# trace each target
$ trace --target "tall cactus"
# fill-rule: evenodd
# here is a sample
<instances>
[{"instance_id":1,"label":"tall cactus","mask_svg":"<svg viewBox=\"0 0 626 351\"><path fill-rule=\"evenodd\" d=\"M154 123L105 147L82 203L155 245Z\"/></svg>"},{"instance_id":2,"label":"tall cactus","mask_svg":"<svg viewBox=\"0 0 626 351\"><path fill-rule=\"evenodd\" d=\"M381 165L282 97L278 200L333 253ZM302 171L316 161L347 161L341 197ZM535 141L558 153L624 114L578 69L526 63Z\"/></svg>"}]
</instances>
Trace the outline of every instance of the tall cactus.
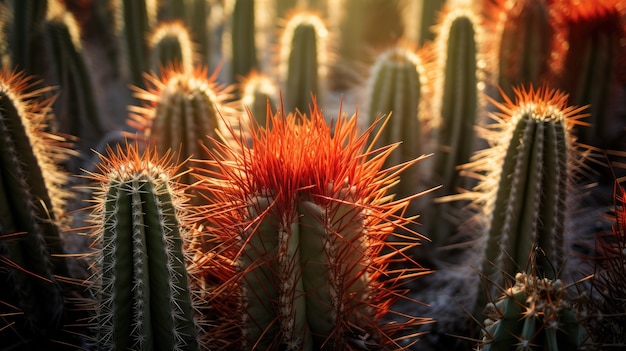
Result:
<instances>
[{"instance_id":1,"label":"tall cactus","mask_svg":"<svg viewBox=\"0 0 626 351\"><path fill-rule=\"evenodd\" d=\"M448 9L441 14L435 45L437 52L436 75L433 80L433 114L432 124L436 146L432 172L436 182L443 187L436 194L443 197L457 194L460 189L467 189L471 187L470 180L461 176L458 166L468 162L473 150L477 147L474 129L479 122L479 114L483 105L480 96L484 84L482 67L485 63L482 53L483 35L475 9L470 5L460 5L457 7ZM426 217L425 230L433 241L434 246L438 248L451 243L450 239L456 232L456 228L463 220L461 211L463 204L445 202L441 203L435 202Z\"/></svg>"},{"instance_id":2,"label":"tall cactus","mask_svg":"<svg viewBox=\"0 0 626 351\"><path fill-rule=\"evenodd\" d=\"M387 244L383 241L397 228L406 226L412 220L397 216L408 205L408 199L391 201L386 191L397 174L382 167L394 146L371 152L379 157L368 158L368 136L374 126L363 135L357 135L356 119L339 116L334 125L334 134L315 105L310 116L279 113L270 116L272 129L252 126L253 149L248 149L246 139L240 139L236 147L222 146L219 152L212 153L207 164L220 170L203 177L203 189L216 199L215 207L205 213L212 234L224 249L221 254L236 262L237 273L221 291L239 287L240 293L232 293L240 307L240 335L244 335L244 345L231 346L238 349L335 350L348 350L359 346L399 348L397 332L424 321L417 318L398 323L386 324L380 321L393 301L401 296L399 288L404 278L421 271L419 266L411 266L396 278L383 280L388 264L393 257L402 258L401 251L415 245L416 237L393 249L389 255L378 255Z\"/></svg>"},{"instance_id":3,"label":"tall cactus","mask_svg":"<svg viewBox=\"0 0 626 351\"><path fill-rule=\"evenodd\" d=\"M99 183L96 196L97 202L92 214L95 230L93 236L100 249L97 253L97 286L99 291L97 310L98 345L100 349L117 350L131 349L170 350L195 350L199 348L199 331L194 319L192 296L185 263L188 259L184 247L190 231L181 188L171 179L178 169L171 166L166 154L161 158L150 148L141 155L135 145L128 145L126 151L118 147L117 154L110 149L107 155L100 158L99 172L91 175Z\"/></svg>"},{"instance_id":4,"label":"tall cactus","mask_svg":"<svg viewBox=\"0 0 626 351\"><path fill-rule=\"evenodd\" d=\"M190 33L183 23L179 21L173 22L165 22L161 23L157 26L149 37L150 61L151 71L158 74L167 67L175 66L179 66L182 72L192 72L194 65L194 56L193 44L190 37Z\"/></svg>"},{"instance_id":5,"label":"tall cactus","mask_svg":"<svg viewBox=\"0 0 626 351\"><path fill-rule=\"evenodd\" d=\"M508 278L527 267L533 246L539 247L545 254L537 257L537 276L555 279L560 271L564 258L564 233L568 210L571 210L571 197L574 190L573 182L582 158L570 130L585 115L578 115L584 109L567 106L567 95L558 91L541 88L531 88L515 88L515 102L504 95L504 103L492 102L502 111L492 116L498 124L485 135L492 147L478 152L473 162L465 167L482 181L476 186L479 196L474 203L481 207L489 221L484 226L485 253L482 274L497 286L506 286ZM477 308L484 306L488 296L480 296Z\"/></svg>"},{"instance_id":6,"label":"tall cactus","mask_svg":"<svg viewBox=\"0 0 626 351\"><path fill-rule=\"evenodd\" d=\"M11 23L8 38L8 44L11 55L11 66L24 71L29 75L44 75L46 71L42 62L43 57L39 54L42 50L43 23L47 12L48 0L24 0L22 1L12 1L8 4L8 10L12 10Z\"/></svg>"},{"instance_id":7,"label":"tall cactus","mask_svg":"<svg viewBox=\"0 0 626 351\"><path fill-rule=\"evenodd\" d=\"M116 22L116 31L119 38L123 54L123 61L122 66L126 68L128 81L132 84L141 87L144 81L143 74L148 71L149 53L147 38L152 29L155 25L156 17L156 0L115 0Z\"/></svg>"},{"instance_id":8,"label":"tall cactus","mask_svg":"<svg viewBox=\"0 0 626 351\"><path fill-rule=\"evenodd\" d=\"M140 131L149 143L155 145L159 154L165 154L170 149L180 161L192 157L199 157L204 154L199 144L212 145L211 138L219 139L218 135L226 130L225 121L233 122L231 127L237 127L231 119L235 113L232 107L224 101L230 97L230 87L225 88L217 84L215 74L207 78L207 70L202 68L187 72L183 71L179 68L174 67L163 72L161 79L154 74L147 77L147 90L135 88L137 98L144 102L144 107L135 106L130 108L131 112L129 123ZM189 175L184 175L180 181L185 184L191 184L196 180ZM192 167L194 162L190 162L187 166Z\"/></svg>"},{"instance_id":9,"label":"tall cactus","mask_svg":"<svg viewBox=\"0 0 626 351\"><path fill-rule=\"evenodd\" d=\"M74 136L78 138L77 147L84 153L95 147L97 140L105 134L103 125L100 119L91 79L80 40L80 32L73 15L67 11L63 4L55 0L50 0L44 26L44 35L52 70L52 78L51 82L60 86L59 95L55 103L55 115L58 121L59 131Z\"/></svg>"},{"instance_id":10,"label":"tall cactus","mask_svg":"<svg viewBox=\"0 0 626 351\"><path fill-rule=\"evenodd\" d=\"M60 328L64 311L64 299L58 276L68 276L65 260L60 256L63 252L57 219L69 194L61 188L66 178L56 163L63 158L62 138L45 133L43 129L51 117L51 100L42 100L40 94L46 89L37 88L25 74L5 69L0 73L0 163L0 176L2 186L0 197L0 280L2 287L0 297L3 312L9 305L16 309L9 312L5 321L10 324L0 326L0 335L5 335L18 331L19 337L7 336L5 347L13 341L48 338Z\"/></svg>"},{"instance_id":11,"label":"tall cactus","mask_svg":"<svg viewBox=\"0 0 626 351\"><path fill-rule=\"evenodd\" d=\"M484 336L479 349L483 351L516 350L544 350L548 351L565 350L578 350L582 339L582 328L570 303L567 302L565 288L560 280L552 280L523 273L518 273L515 278L515 285L505 291L498 301L487 306L488 318L485 324Z\"/></svg>"},{"instance_id":12,"label":"tall cactus","mask_svg":"<svg viewBox=\"0 0 626 351\"><path fill-rule=\"evenodd\" d=\"M233 83L246 76L253 70L258 70L258 65L256 44L255 7L256 0L230 0L233 2L232 7L230 30L231 62L231 67L230 78Z\"/></svg>"},{"instance_id":13,"label":"tall cactus","mask_svg":"<svg viewBox=\"0 0 626 351\"><path fill-rule=\"evenodd\" d=\"M326 78L327 52L326 44L327 30L325 24L318 15L307 12L296 12L289 19L281 37L279 72L281 79L284 84L285 102L285 108L289 111L298 110L305 113L312 105L313 101L312 95L321 104L323 103L324 83Z\"/></svg>"}]
</instances>

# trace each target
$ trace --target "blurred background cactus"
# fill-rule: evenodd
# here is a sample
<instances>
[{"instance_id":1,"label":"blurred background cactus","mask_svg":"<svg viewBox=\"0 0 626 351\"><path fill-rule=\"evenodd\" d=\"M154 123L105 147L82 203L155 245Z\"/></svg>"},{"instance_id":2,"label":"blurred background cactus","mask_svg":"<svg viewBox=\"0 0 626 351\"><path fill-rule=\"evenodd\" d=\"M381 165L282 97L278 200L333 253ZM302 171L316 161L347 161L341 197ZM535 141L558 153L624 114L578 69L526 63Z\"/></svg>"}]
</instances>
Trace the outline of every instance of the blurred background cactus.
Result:
<instances>
[{"instance_id":1,"label":"blurred background cactus","mask_svg":"<svg viewBox=\"0 0 626 351\"><path fill-rule=\"evenodd\" d=\"M286 348L348 342L351 349L441 349L472 350L498 332L481 333L484 306L498 295L515 288L514 274L524 272L530 256L539 255L532 282L561 280L563 304L580 313L577 317L586 330L580 349L605 349L604 344L625 347L594 309L604 312L622 296L606 287L624 284L618 273L610 273L619 240L608 234L615 221L613 184L626 174L626 89L626 0L91 0L0 0L0 62L5 72L4 99L0 122L6 124L3 176L6 193L0 205L0 276L10 289L0 292L0 349L6 340L21 350L42 334L40 348L95 349L97 332L65 333L75 326L91 328L94 320L72 314L78 297L88 314L101 290L86 280L95 275L87 234L93 230L84 201L95 201L90 176L79 176L84 168L94 175L108 147L108 158L126 154L128 136L137 150L156 150L152 164L182 165L177 176L193 221L190 240L193 256L184 261L191 289L205 304L195 309L214 331L198 344L226 349L245 334L251 349L256 341ZM369 218L362 227L389 240L362 234L348 240L342 260L354 260L352 267L316 262L342 271L353 284L344 283L346 314L342 324L324 325L320 319L291 325L289 314L305 317L295 306L324 300L302 282L308 261L319 261L295 243L266 266L265 258L282 249L274 232L315 232L322 219L334 220L328 211L352 213ZM324 168L308 167L308 176L318 177L296 187L286 163L268 168L281 184L251 191L253 175L240 161L261 153L266 137L276 137L290 122L298 126L298 135L266 153L301 157L302 165L324 159ZM321 126L344 147L357 143L365 147L351 157L382 167L380 177L349 172L346 162L328 165L343 150L309 140ZM267 301L245 321L274 321L244 330L234 314L240 313L255 284L262 284ZM514 136L514 100L520 91L528 108L527 138ZM224 244L219 235L226 213L235 214L238 239ZM358 183L381 187L367 198L351 198L353 178ZM218 200L240 188L239 208L220 211ZM373 291L390 283L397 297L372 301ZM298 196L287 218L277 208L283 196ZM530 159L527 166L504 159L518 150ZM543 154L526 139L567 155ZM63 283L79 280L82 291L69 291ZM557 114L570 116L564 126L549 117ZM48 292L47 304L37 296L23 291ZM327 185L313 199L298 197ZM495 322L495 329L518 328L511 323ZM354 124L355 134L341 134L346 123ZM419 264L438 269L424 277ZM31 115L28 122L13 120L13 115ZM419 280L397 280L413 271ZM358 111L360 118L351 121L342 116ZM515 193L487 189L507 189L520 184ZM34 160L48 164L37 172ZM279 260L294 261L279 269ZM324 177L335 174L331 187ZM422 234L421 246L411 240ZM540 251L552 260L542 263ZM393 214L382 211L394 203ZM229 323L239 323L235 335ZM408 327L401 333L393 323ZM417 164L422 154L433 154ZM338 302L326 302L320 311ZM31 142L39 137L50 143Z\"/></svg>"}]
</instances>

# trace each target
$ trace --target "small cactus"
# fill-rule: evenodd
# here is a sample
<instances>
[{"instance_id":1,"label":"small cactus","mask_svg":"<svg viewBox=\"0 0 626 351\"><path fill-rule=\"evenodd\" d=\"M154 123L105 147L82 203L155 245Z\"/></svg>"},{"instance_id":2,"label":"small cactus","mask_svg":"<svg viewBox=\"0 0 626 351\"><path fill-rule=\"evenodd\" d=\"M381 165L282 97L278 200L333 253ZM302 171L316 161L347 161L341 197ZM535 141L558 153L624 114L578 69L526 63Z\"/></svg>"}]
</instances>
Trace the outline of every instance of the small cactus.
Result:
<instances>
[{"instance_id":1,"label":"small cactus","mask_svg":"<svg viewBox=\"0 0 626 351\"><path fill-rule=\"evenodd\" d=\"M204 212L210 232L223 250L219 253L235 262L236 272L219 291L232 291L231 298L238 302L240 312L233 315L244 344L230 347L239 349L344 350L362 347L370 348L385 347L398 350L399 331L425 321L414 317L402 323L385 324L380 321L393 301L401 297L400 284L409 275L423 271L418 265L412 266L395 278L383 280L389 262L402 251L417 244L415 236L391 250L390 255L379 255L384 247L390 247L384 240L396 229L405 227L411 220L397 216L408 205L408 199L392 201L386 193L396 173L382 167L394 146L366 153L368 135L374 127L362 136L357 135L355 118L347 119L341 116L334 123L334 134L315 105L308 116L280 112L270 116L272 128L267 129L252 125L253 150L247 148L246 140L239 140L236 148L223 145L218 152L211 154L206 164L217 171L204 176L199 168L200 188L216 199L215 206ZM216 303L225 303L221 297Z\"/></svg>"},{"instance_id":2,"label":"small cactus","mask_svg":"<svg viewBox=\"0 0 626 351\"><path fill-rule=\"evenodd\" d=\"M248 110L260 126L267 126L267 116L274 113L278 105L278 88L270 77L257 72L252 72L241 85L241 104L243 113L247 113ZM268 103L273 112L268 111Z\"/></svg>"},{"instance_id":3,"label":"small cactus","mask_svg":"<svg viewBox=\"0 0 626 351\"><path fill-rule=\"evenodd\" d=\"M194 55L193 44L191 40L189 32L183 23L179 21L169 22L160 23L153 31L148 41L150 50L150 61L151 71L159 73L167 67L175 66L180 67L181 72L192 72L194 65Z\"/></svg>"},{"instance_id":4,"label":"small cactus","mask_svg":"<svg viewBox=\"0 0 626 351\"><path fill-rule=\"evenodd\" d=\"M141 155L135 145L128 145L125 151L119 148L116 153L109 149L107 155L100 158L99 173L90 174L98 183L95 198L97 202L92 214L95 231L93 235L98 249L96 262L97 270L96 287L98 292L97 311L97 341L99 349L114 350L136 349L149 350L195 350L199 348L199 330L194 320L193 302L185 263L189 259L184 248L191 231L188 214L184 207L184 197L181 187L171 179L178 170L169 164L168 155L159 156L150 148Z\"/></svg>"},{"instance_id":5,"label":"small cactus","mask_svg":"<svg viewBox=\"0 0 626 351\"><path fill-rule=\"evenodd\" d=\"M582 337L582 328L577 319L577 315L565 298L565 289L561 280L552 280L522 273L517 273L514 286L506 290L496 303L489 303L486 309L488 318L485 322L484 337L479 350L486 351L511 350L529 351L534 350L554 351L559 350L578 350Z\"/></svg>"},{"instance_id":6,"label":"small cactus","mask_svg":"<svg viewBox=\"0 0 626 351\"><path fill-rule=\"evenodd\" d=\"M285 94L285 105L286 111L297 111L306 112L312 105L314 98L321 104L323 100L324 84L326 77L327 53L326 43L327 29L322 19L316 14L309 12L296 12L291 15L281 36L279 75L284 85L283 90Z\"/></svg>"}]
</instances>

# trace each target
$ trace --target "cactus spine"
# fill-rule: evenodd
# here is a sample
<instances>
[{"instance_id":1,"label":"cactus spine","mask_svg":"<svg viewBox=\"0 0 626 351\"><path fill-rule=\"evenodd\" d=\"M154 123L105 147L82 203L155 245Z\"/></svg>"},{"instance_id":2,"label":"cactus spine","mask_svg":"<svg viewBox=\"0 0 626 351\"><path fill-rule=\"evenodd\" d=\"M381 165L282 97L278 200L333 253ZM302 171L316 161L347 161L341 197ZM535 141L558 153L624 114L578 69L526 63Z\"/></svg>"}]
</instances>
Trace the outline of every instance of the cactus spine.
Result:
<instances>
[{"instance_id":1,"label":"cactus spine","mask_svg":"<svg viewBox=\"0 0 626 351\"><path fill-rule=\"evenodd\" d=\"M485 323L484 336L480 350L485 351L512 350L544 350L548 351L565 350L578 350L581 342L582 329L577 320L576 312L570 306L565 299L565 288L560 280L552 280L522 273L517 273L515 285L504 293L498 302L489 304L487 308L489 317Z\"/></svg>"},{"instance_id":2,"label":"cactus spine","mask_svg":"<svg viewBox=\"0 0 626 351\"><path fill-rule=\"evenodd\" d=\"M99 293L97 311L98 344L101 349L117 350L130 349L179 350L198 350L198 332L193 315L192 298L187 279L186 260L183 243L190 230L184 225L187 219L183 204L182 191L171 178L177 169L167 168L167 154L161 160L152 150L140 155L136 146L129 145L125 151L118 147L117 156L111 149L98 166L101 173L92 175L100 184L99 202L92 215L96 230L94 235L100 248L97 261Z\"/></svg>"},{"instance_id":3,"label":"cactus spine","mask_svg":"<svg viewBox=\"0 0 626 351\"><path fill-rule=\"evenodd\" d=\"M280 61L281 78L284 82L285 104L287 111L297 111L306 112L312 105L314 96L321 105L323 101L323 86L326 74L326 44L327 30L321 18L313 13L303 12L296 12L288 21L281 38L281 56Z\"/></svg>"},{"instance_id":4,"label":"cactus spine","mask_svg":"<svg viewBox=\"0 0 626 351\"><path fill-rule=\"evenodd\" d=\"M506 284L506 277L514 275L518 270L526 267L534 245L538 246L545 254L536 258L538 276L556 279L564 258L563 238L567 211L571 205L567 199L572 197L574 176L581 161L571 130L574 124L583 116L578 114L583 109L567 106L567 94L545 88L535 89L531 86L528 90L521 88L515 88L515 102L504 96L505 103L492 102L502 111L492 117L500 122L499 131L487 136L489 142L493 147L477 153L475 160L467 166L473 174L484 173L475 190L482 193L477 200L489 218L489 223L485 223L485 259L481 273L497 286ZM487 297L479 297L478 309L485 305Z\"/></svg>"},{"instance_id":5,"label":"cactus spine","mask_svg":"<svg viewBox=\"0 0 626 351\"><path fill-rule=\"evenodd\" d=\"M314 108L309 116L277 113L271 116L271 129L252 126L253 150L246 148L247 140L240 140L235 148L224 145L217 154L212 154L207 164L220 169L204 179L204 189L217 199L215 209L206 212L206 219L221 247L226 248L222 254L236 262L240 278L231 281L241 281L241 326L246 344L242 348L305 350L325 349L334 350L350 349L359 341L372 346L396 347L393 334L422 320L416 319L392 325L380 324L379 318L386 313L390 302L399 297L397 289L405 275L386 281L381 280L390 258L415 244L415 238L404 247L394 249L390 255L378 256L385 245L384 240L395 228L405 226L411 220L394 216L408 205L407 199L390 202L386 194L392 172L382 167L393 146L380 151L379 157L370 159L363 153L367 148L367 135L356 135L356 118L337 117L333 135L319 110Z\"/></svg>"},{"instance_id":6,"label":"cactus spine","mask_svg":"<svg viewBox=\"0 0 626 351\"><path fill-rule=\"evenodd\" d=\"M62 138L46 134L43 129L50 118L51 100L42 100L39 95L46 90L36 88L25 74L5 69L0 74L0 154L2 187L0 197L0 277L3 287L0 291L3 309L10 305L18 310L9 312L7 319L16 321L15 326L0 326L0 334L16 331L21 334L18 338L7 337L7 343L31 338L38 339L49 337L60 328L64 309L64 299L57 276L68 276L65 260L59 257L63 252L57 218L68 195L61 187L66 178L56 163L63 158Z\"/></svg>"},{"instance_id":7,"label":"cactus spine","mask_svg":"<svg viewBox=\"0 0 626 351\"><path fill-rule=\"evenodd\" d=\"M388 125L384 130L384 134L378 137L376 147L398 143L403 143L398 147L398 151L387 159L387 166L395 166L418 157L422 155L424 140L422 132L424 105L424 95L427 85L424 64L420 56L407 48L396 46L382 53L378 58L373 68L369 84L369 120L371 125L382 114L390 115ZM405 172L401 177L401 182L394 188L394 192L401 197L409 196L417 191L418 183L418 177L415 172Z\"/></svg>"}]
</instances>

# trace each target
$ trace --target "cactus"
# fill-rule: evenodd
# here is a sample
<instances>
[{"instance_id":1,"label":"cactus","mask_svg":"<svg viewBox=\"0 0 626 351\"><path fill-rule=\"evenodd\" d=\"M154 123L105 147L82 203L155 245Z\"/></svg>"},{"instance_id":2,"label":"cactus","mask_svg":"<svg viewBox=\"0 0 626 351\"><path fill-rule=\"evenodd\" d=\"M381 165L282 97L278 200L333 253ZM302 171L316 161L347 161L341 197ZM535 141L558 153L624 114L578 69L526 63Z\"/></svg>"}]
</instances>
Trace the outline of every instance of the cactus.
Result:
<instances>
[{"instance_id":1,"label":"cactus","mask_svg":"<svg viewBox=\"0 0 626 351\"><path fill-rule=\"evenodd\" d=\"M582 143L604 148L622 135L613 126L617 120L618 112L623 104L623 98L620 94L626 78L623 61L626 50L623 43L626 38L626 27L624 17L626 10L622 1L615 0L599 1L591 1L580 3L569 0L563 0L552 3L552 9L556 14L554 19L563 29L559 34L561 38L559 45L563 42L567 43L567 51L562 59L562 72L557 81L561 83L559 88L569 92L572 103L580 106L589 105L591 128L580 128L577 132Z\"/></svg>"},{"instance_id":2,"label":"cactus","mask_svg":"<svg viewBox=\"0 0 626 351\"><path fill-rule=\"evenodd\" d=\"M367 140L375 125L363 135L357 135L355 118L338 117L332 134L320 111L314 105L309 116L279 112L271 116L271 129L262 128L253 123L251 132L254 149L247 149L247 139L240 139L234 148L223 144L218 152L211 153L207 165L220 170L200 175L202 189L216 199L215 206L204 214L212 234L224 249L221 254L232 259L238 271L221 290L240 290L232 296L239 301L241 319L234 322L240 325L238 335L244 336L244 345L230 346L239 349L340 350L358 348L358 343L372 347L400 348L398 332L425 321L415 317L400 323L382 324L380 319L393 301L401 296L399 288L404 278L423 271L416 265L392 279L383 280L389 262L395 257L402 259L402 251L415 245L417 238L409 235L399 247L391 247L392 254L378 256L387 245L384 240L396 229L405 227L412 220L394 215L407 207L409 199L391 200L386 193L398 169L389 170L382 167L394 146L370 152L378 157L369 158Z\"/></svg>"},{"instance_id":3,"label":"cactus","mask_svg":"<svg viewBox=\"0 0 626 351\"><path fill-rule=\"evenodd\" d=\"M456 194L462 189L467 189L471 187L470 179L461 177L458 166L467 163L472 152L476 147L475 126L480 122L479 114L484 104L479 96L484 85L480 64L483 59L481 48L483 36L475 10L468 4L442 12L435 45L438 53L436 73L433 92L433 112L435 117L431 122L435 136L436 147L432 174L442 186L437 194L444 197ZM433 247L438 248L451 243L451 238L456 232L457 226L464 220L461 210L464 205L459 202L434 202L428 215L431 220L425 222L425 230L433 241Z\"/></svg>"},{"instance_id":4,"label":"cactus","mask_svg":"<svg viewBox=\"0 0 626 351\"><path fill-rule=\"evenodd\" d=\"M4 68L0 75L0 154L2 187L0 203L0 279L3 287L0 291L0 299L3 310L8 307L15 308L2 321L9 324L0 326L0 335L17 332L19 336L2 336L8 342L2 346L23 340L48 338L61 328L65 301L58 276L66 277L68 272L65 260L60 256L63 252L57 217L62 212L64 203L68 196L67 190L60 189L66 178L57 165L64 155L63 139L43 132L43 128L50 118L51 100L41 99L40 94L46 90L37 88L26 75Z\"/></svg>"},{"instance_id":5,"label":"cactus","mask_svg":"<svg viewBox=\"0 0 626 351\"><path fill-rule=\"evenodd\" d=\"M149 49L147 39L148 35L155 26L156 18L156 0L116 0L115 4L116 8L116 30L117 34L120 39L120 46L124 55L125 60L123 66L127 68L127 78L130 83L137 86L142 86L143 81L143 74L148 71Z\"/></svg>"},{"instance_id":6,"label":"cactus","mask_svg":"<svg viewBox=\"0 0 626 351\"><path fill-rule=\"evenodd\" d=\"M99 183L95 197L97 202L92 214L95 230L93 235L99 248L96 259L98 300L97 311L97 341L99 349L116 350L128 349L159 350L195 350L199 348L199 330L194 320L193 303L185 262L189 259L183 246L190 233L189 216L184 206L184 196L181 188L172 178L177 170L165 154L162 159L150 148L140 155L137 145L128 145L125 151L119 146L116 154L111 148L101 159L98 172L90 176Z\"/></svg>"},{"instance_id":7,"label":"cactus","mask_svg":"<svg viewBox=\"0 0 626 351\"><path fill-rule=\"evenodd\" d=\"M557 47L552 45L556 33L555 24L550 15L548 5L545 0L528 0L520 1L498 0L488 7L489 15L487 15L489 29L498 34L499 38L493 42L493 53L498 55L497 65L498 86L504 90L507 95L512 95L512 87L522 84L532 84L536 86L546 83L547 77L551 77L555 74L550 66L551 56L559 54L552 51Z\"/></svg>"},{"instance_id":8,"label":"cactus","mask_svg":"<svg viewBox=\"0 0 626 351\"><path fill-rule=\"evenodd\" d=\"M215 74L207 78L206 68L200 68L190 72L185 72L175 67L162 72L161 79L154 74L147 77L147 90L135 88L135 96L144 102L144 107L132 106L129 124L137 128L150 144L154 144L161 155L169 150L173 151L177 159L184 160L191 157L200 157L203 153L199 144L212 145L211 138L218 138L218 134L225 131L224 120L230 122L235 110L224 102L230 97L230 88L221 86L215 82ZM185 175L179 180L184 184L192 184L195 180L189 175ZM192 167L194 162L190 162L187 166Z\"/></svg>"},{"instance_id":9,"label":"cactus","mask_svg":"<svg viewBox=\"0 0 626 351\"><path fill-rule=\"evenodd\" d=\"M177 21L175 22L168 22L160 23L155 29L149 38L150 56L150 64L152 72L160 73L164 68L177 65L184 74L192 71L194 66L194 56L193 45L190 38L189 32L182 22Z\"/></svg>"},{"instance_id":10,"label":"cactus","mask_svg":"<svg viewBox=\"0 0 626 351\"><path fill-rule=\"evenodd\" d=\"M11 67L17 68L24 71L30 75L38 75L43 76L45 71L41 55L38 53L42 51L43 24L46 15L48 2L47 0L23 0L23 1L11 1L8 8L12 11L11 22L8 40L8 44L11 55Z\"/></svg>"},{"instance_id":11,"label":"cactus","mask_svg":"<svg viewBox=\"0 0 626 351\"><path fill-rule=\"evenodd\" d=\"M492 147L478 152L473 162L465 166L470 173L482 180L475 188L479 195L475 201L490 221L484 224L485 253L482 274L497 287L506 284L506 276L512 277L519 269L526 267L533 246L538 246L545 254L536 261L539 276L555 279L561 270L565 252L563 240L567 210L571 211L571 199L575 190L574 182L582 157L571 131L573 125L580 122L582 108L567 106L567 94L545 88L519 88L515 88L515 102L503 95L504 103L491 102L502 111L492 116L497 123L485 136ZM487 297L480 295L478 307L484 306Z\"/></svg>"},{"instance_id":12,"label":"cactus","mask_svg":"<svg viewBox=\"0 0 626 351\"><path fill-rule=\"evenodd\" d=\"M246 79L242 85L241 98L242 110L246 114L248 109L250 114L254 118L259 126L267 126L267 115L273 113L278 106L278 89L271 78L257 72L252 72ZM274 110L268 111L268 105Z\"/></svg>"},{"instance_id":13,"label":"cactus","mask_svg":"<svg viewBox=\"0 0 626 351\"><path fill-rule=\"evenodd\" d=\"M400 46L396 46L379 55L373 68L369 84L368 98L369 102L369 123L372 124L382 114L390 115L388 125L377 139L376 147L381 147L395 143L402 143L398 148L397 152L388 157L386 166L394 166L416 158L422 155L424 141L422 130L424 124L425 100L424 94L427 90L427 79L423 60L418 54L407 48ZM398 196L403 197L409 196L416 192L419 180L416 172L405 172L401 177L401 182L393 190Z\"/></svg>"},{"instance_id":14,"label":"cactus","mask_svg":"<svg viewBox=\"0 0 626 351\"><path fill-rule=\"evenodd\" d=\"M231 61L231 82L235 82L243 77L247 76L252 70L258 69L257 54L255 38L256 37L255 16L255 0L230 0L234 2L231 15L230 38L230 44L232 52Z\"/></svg>"},{"instance_id":15,"label":"cactus","mask_svg":"<svg viewBox=\"0 0 626 351\"><path fill-rule=\"evenodd\" d=\"M489 317L485 322L484 338L479 350L486 351L511 350L578 350L581 343L582 329L575 312L565 298L565 288L560 280L552 280L522 273L517 273L515 285L506 290L497 303L490 303L486 308Z\"/></svg>"},{"instance_id":16,"label":"cactus","mask_svg":"<svg viewBox=\"0 0 626 351\"><path fill-rule=\"evenodd\" d=\"M306 12L296 12L289 19L281 37L280 58L279 68L281 79L284 84L283 90L285 94L285 108L289 111L297 111L306 112L312 104L313 95L321 105L323 101L324 84L326 73L326 42L327 30L321 18L314 13Z\"/></svg>"},{"instance_id":17,"label":"cactus","mask_svg":"<svg viewBox=\"0 0 626 351\"><path fill-rule=\"evenodd\" d=\"M78 138L77 146L81 152L86 153L95 146L98 138L104 134L104 128L100 120L98 107L96 103L89 71L87 67L80 39L79 29L73 16L67 11L62 3L50 0L44 25L44 35L54 76L51 81L62 86L54 106L60 132L66 133Z\"/></svg>"}]
</instances>

